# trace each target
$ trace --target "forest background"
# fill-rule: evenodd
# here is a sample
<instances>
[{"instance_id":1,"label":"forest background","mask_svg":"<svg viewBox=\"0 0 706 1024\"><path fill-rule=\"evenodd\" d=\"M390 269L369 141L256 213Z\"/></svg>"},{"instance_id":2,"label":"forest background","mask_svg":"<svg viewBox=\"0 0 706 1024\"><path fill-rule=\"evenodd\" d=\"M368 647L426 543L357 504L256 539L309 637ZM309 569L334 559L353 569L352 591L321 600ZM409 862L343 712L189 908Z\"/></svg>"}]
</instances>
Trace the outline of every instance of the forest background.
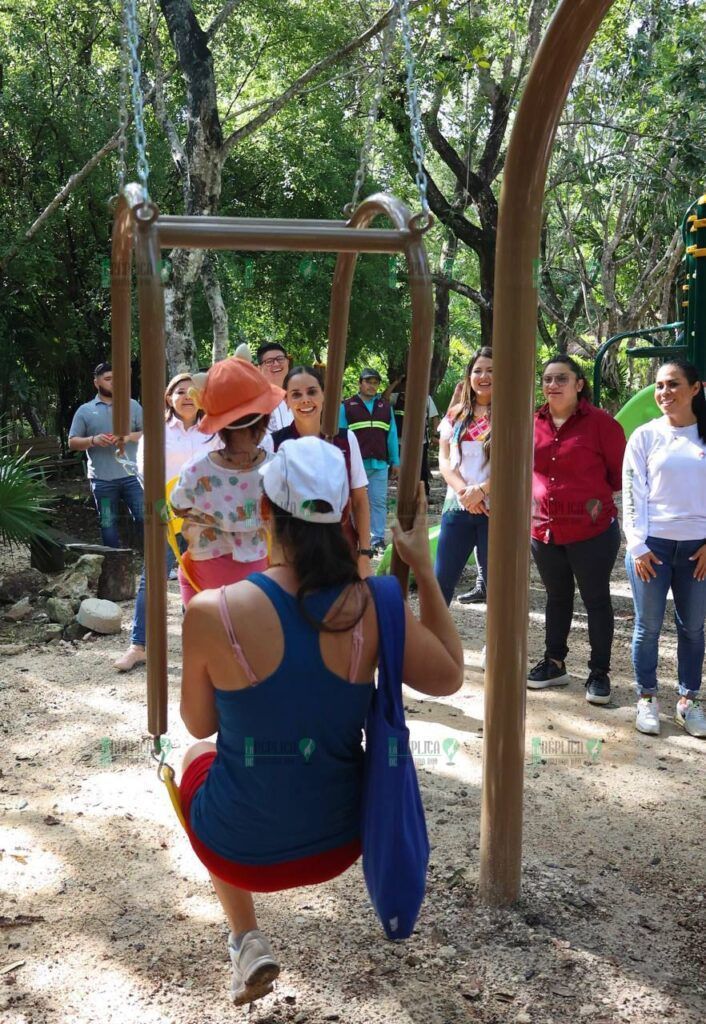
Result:
<instances>
[{"instance_id":1,"label":"forest background","mask_svg":"<svg viewBox=\"0 0 706 1024\"><path fill-rule=\"evenodd\" d=\"M349 201L376 82L389 4L350 0L139 0L141 46L151 195L164 213L339 219ZM74 408L92 394L92 367L110 351L109 273L110 199L117 192L121 16L120 3L106 0L3 0L0 4L0 415L4 433L65 436ZM706 0L616 0L575 81L562 119L548 177L539 268L538 354L567 350L589 364L598 346L613 333L679 320L680 223L687 205L705 189L706 81L703 71ZM493 312L493 273L498 205L506 147L529 66L556 3L552 0L509 0L493 4L456 0L412 0L410 6L433 227L426 237L434 273L435 333L431 389L443 405L473 348L490 342ZM206 366L244 341L280 340L298 361L324 361L334 255L196 253L170 252L163 266L170 371ZM354 390L359 367L371 363L392 380L405 365L410 308L403 261L367 255L359 261L351 310L347 388ZM418 209L405 97L404 53L398 31L385 72L364 194L388 189ZM631 366L622 354L609 359L607 401L617 408L651 371L646 363ZM130 137L128 181L135 178L135 155ZM135 360L134 393L139 397L139 368Z\"/></svg>"}]
</instances>

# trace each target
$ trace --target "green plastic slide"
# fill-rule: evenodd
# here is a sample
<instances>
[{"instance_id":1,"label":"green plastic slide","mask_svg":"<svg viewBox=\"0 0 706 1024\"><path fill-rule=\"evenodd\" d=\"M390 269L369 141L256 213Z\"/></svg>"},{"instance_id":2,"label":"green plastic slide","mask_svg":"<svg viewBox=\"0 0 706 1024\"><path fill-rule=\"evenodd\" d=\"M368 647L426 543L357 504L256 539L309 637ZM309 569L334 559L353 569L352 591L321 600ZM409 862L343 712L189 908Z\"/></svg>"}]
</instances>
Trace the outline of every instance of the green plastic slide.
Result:
<instances>
[{"instance_id":1,"label":"green plastic slide","mask_svg":"<svg viewBox=\"0 0 706 1024\"><path fill-rule=\"evenodd\" d=\"M430 555L433 564L435 561L440 531L440 524L428 528ZM381 561L376 571L376 575L385 575L389 574L392 554L392 544L389 544L386 548ZM475 564L474 554L472 552L466 564Z\"/></svg>"},{"instance_id":2,"label":"green plastic slide","mask_svg":"<svg viewBox=\"0 0 706 1024\"><path fill-rule=\"evenodd\" d=\"M615 418L622 426L627 439L636 428L662 415L654 399L654 385L648 385L631 398L619 411Z\"/></svg>"}]
</instances>

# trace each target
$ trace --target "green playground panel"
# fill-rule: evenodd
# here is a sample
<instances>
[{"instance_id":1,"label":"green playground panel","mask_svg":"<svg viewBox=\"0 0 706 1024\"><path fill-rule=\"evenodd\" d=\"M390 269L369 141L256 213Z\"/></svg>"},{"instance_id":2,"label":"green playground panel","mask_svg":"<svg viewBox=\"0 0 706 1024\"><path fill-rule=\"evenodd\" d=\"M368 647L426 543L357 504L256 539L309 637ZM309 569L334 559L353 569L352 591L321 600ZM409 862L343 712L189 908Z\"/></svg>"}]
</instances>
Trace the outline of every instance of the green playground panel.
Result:
<instances>
[{"instance_id":1,"label":"green playground panel","mask_svg":"<svg viewBox=\"0 0 706 1024\"><path fill-rule=\"evenodd\" d=\"M640 426L656 418L660 417L661 413L654 398L654 383L644 388L635 395L620 409L614 418L621 424L627 439Z\"/></svg>"},{"instance_id":2,"label":"green playground panel","mask_svg":"<svg viewBox=\"0 0 706 1024\"><path fill-rule=\"evenodd\" d=\"M435 561L437 548L440 531L440 524L428 528L430 555L433 564ZM390 571L392 552L392 544L389 544L386 548L380 563L376 571L376 575L387 575ZM472 552L466 564L475 564L474 552Z\"/></svg>"}]
</instances>

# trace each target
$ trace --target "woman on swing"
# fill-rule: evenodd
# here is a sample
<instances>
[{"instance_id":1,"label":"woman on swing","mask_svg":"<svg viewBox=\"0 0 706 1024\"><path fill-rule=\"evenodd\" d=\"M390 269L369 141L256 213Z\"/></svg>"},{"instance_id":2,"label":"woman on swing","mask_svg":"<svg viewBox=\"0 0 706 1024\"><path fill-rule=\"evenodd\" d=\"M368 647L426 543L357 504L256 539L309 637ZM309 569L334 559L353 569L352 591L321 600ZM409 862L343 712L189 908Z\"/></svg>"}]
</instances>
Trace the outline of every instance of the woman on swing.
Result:
<instances>
[{"instance_id":1,"label":"woman on swing","mask_svg":"<svg viewBox=\"0 0 706 1024\"><path fill-rule=\"evenodd\" d=\"M350 492L350 512L343 524L343 530L356 556L359 575L364 579L372 574L370 559L372 552L370 546L370 509L367 490L368 480L357 440L353 431L343 428L333 437L333 444L342 451L346 462ZM275 452L285 440L309 436L322 437L321 424L324 396L324 383L320 371L313 367L300 365L292 368L283 380L287 405L293 416L293 423L271 434Z\"/></svg>"},{"instance_id":2,"label":"woman on swing","mask_svg":"<svg viewBox=\"0 0 706 1024\"><path fill-rule=\"evenodd\" d=\"M268 994L281 969L266 938L258 928L252 894L326 882L346 870L359 856L363 754L361 739L378 659L378 634L375 607L340 525L350 503L345 458L334 446L313 436L285 442L260 472L264 488L263 513L271 528L272 544L270 568L234 585L198 595L187 608L183 630L182 718L191 734L201 739L217 734L217 742L198 742L185 753L180 793L189 840L208 871L230 927L228 946L233 969L231 996L238 1005ZM417 577L421 619L406 609L403 679L416 690L435 697L454 693L462 683L464 651L434 575L429 554L423 486L412 531L392 530L398 552Z\"/></svg>"}]
</instances>

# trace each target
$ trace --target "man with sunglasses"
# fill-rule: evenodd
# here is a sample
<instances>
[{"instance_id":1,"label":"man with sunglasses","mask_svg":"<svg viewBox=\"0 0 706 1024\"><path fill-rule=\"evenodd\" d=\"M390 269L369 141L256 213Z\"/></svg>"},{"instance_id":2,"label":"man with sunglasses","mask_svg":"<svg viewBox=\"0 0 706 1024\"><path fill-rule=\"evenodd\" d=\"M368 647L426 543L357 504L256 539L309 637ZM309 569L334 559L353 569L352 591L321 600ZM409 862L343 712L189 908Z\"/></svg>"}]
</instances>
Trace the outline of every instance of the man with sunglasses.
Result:
<instances>
[{"instance_id":1,"label":"man with sunglasses","mask_svg":"<svg viewBox=\"0 0 706 1024\"><path fill-rule=\"evenodd\" d=\"M256 358L260 371L269 383L281 388L290 366L290 361L283 346L276 342L267 342L257 347ZM290 425L293 420L293 415L284 398L269 417L268 432L272 433Z\"/></svg>"},{"instance_id":2,"label":"man with sunglasses","mask_svg":"<svg viewBox=\"0 0 706 1024\"><path fill-rule=\"evenodd\" d=\"M73 451L86 451L88 463L88 476L99 517L103 545L119 549L120 541L118 530L119 509L121 499L125 502L135 523L141 528L144 517L144 496L136 471L137 443L142 435L143 419L142 408L135 399L130 399L130 420L131 432L125 437L124 458L118 455L118 439L113 432L112 406L113 402L112 368L110 363L102 362L94 369L94 384L97 393L94 399L80 406L74 415L69 432L69 448Z\"/></svg>"}]
</instances>

